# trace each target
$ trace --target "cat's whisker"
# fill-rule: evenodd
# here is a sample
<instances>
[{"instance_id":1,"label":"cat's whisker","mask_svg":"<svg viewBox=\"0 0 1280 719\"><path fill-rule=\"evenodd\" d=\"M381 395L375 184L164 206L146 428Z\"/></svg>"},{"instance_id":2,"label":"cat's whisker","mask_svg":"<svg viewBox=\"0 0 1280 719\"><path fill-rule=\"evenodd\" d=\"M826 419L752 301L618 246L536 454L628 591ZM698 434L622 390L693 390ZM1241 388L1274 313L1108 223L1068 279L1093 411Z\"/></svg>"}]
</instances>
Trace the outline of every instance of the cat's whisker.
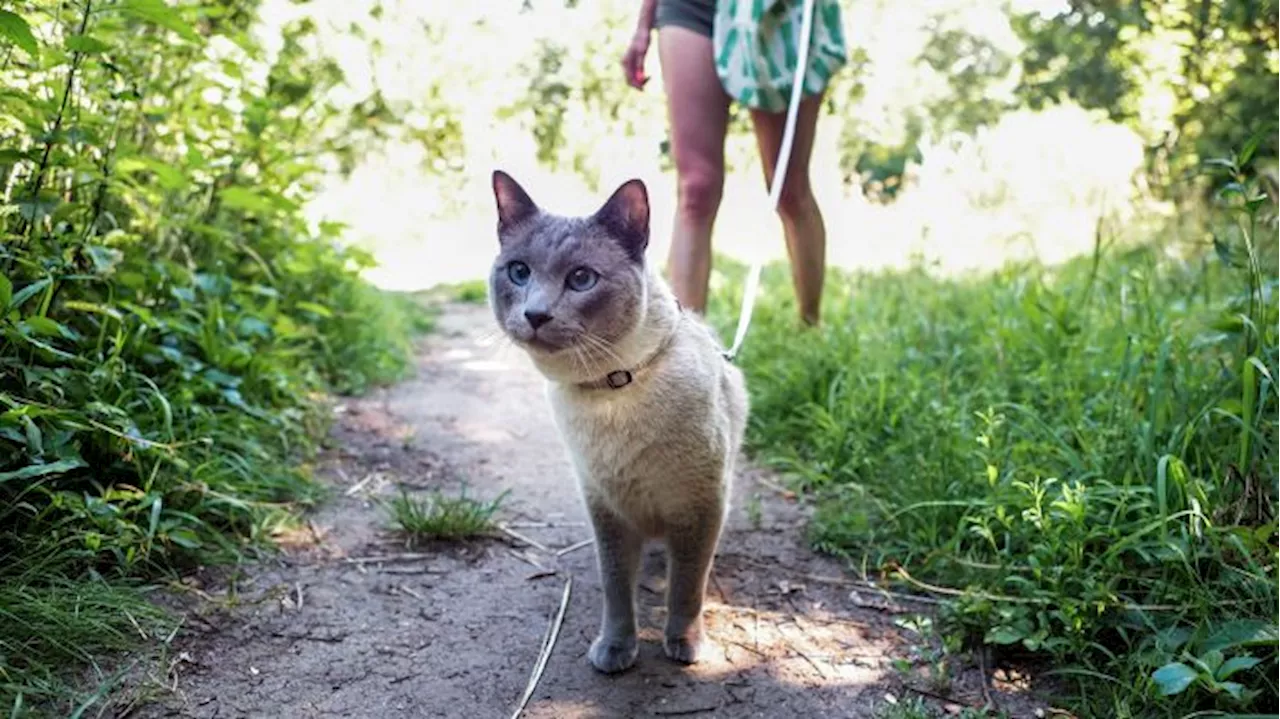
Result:
<instances>
[{"instance_id":1,"label":"cat's whisker","mask_svg":"<svg viewBox=\"0 0 1280 719\"><path fill-rule=\"evenodd\" d=\"M511 342L511 339L501 327L483 333L476 338L476 343L481 346L488 347L494 346L498 343L504 341Z\"/></svg>"},{"instance_id":2,"label":"cat's whisker","mask_svg":"<svg viewBox=\"0 0 1280 719\"><path fill-rule=\"evenodd\" d=\"M588 332L588 334L601 350L609 354L617 362L622 363L623 359L619 356L615 350L615 345L602 337L593 333Z\"/></svg>"},{"instance_id":3,"label":"cat's whisker","mask_svg":"<svg viewBox=\"0 0 1280 719\"><path fill-rule=\"evenodd\" d=\"M607 359L620 366L625 364L624 360L617 354L612 345L602 338L590 332L584 332L583 338L597 350L607 355Z\"/></svg>"},{"instance_id":4,"label":"cat's whisker","mask_svg":"<svg viewBox=\"0 0 1280 719\"><path fill-rule=\"evenodd\" d=\"M602 370L596 356L591 353L589 348L582 352L584 363L584 370L588 371L593 377L598 377L606 375L608 370Z\"/></svg>"},{"instance_id":5,"label":"cat's whisker","mask_svg":"<svg viewBox=\"0 0 1280 719\"><path fill-rule=\"evenodd\" d=\"M573 349L573 356L575 361L575 365L579 366L584 373L590 373L594 374L594 369L588 365L588 358L586 353L580 348L576 346Z\"/></svg>"},{"instance_id":6,"label":"cat's whisker","mask_svg":"<svg viewBox=\"0 0 1280 719\"><path fill-rule=\"evenodd\" d=\"M584 333L582 338L589 350L583 354L591 360L590 372L595 375L602 376L607 373L599 370L599 365L595 360L599 359L589 351L597 347L597 340L588 333Z\"/></svg>"},{"instance_id":7,"label":"cat's whisker","mask_svg":"<svg viewBox=\"0 0 1280 719\"><path fill-rule=\"evenodd\" d=\"M608 374L609 369L600 369L600 363L597 357L589 353L586 355L590 358L591 364L591 371L594 376L603 376Z\"/></svg>"}]
</instances>

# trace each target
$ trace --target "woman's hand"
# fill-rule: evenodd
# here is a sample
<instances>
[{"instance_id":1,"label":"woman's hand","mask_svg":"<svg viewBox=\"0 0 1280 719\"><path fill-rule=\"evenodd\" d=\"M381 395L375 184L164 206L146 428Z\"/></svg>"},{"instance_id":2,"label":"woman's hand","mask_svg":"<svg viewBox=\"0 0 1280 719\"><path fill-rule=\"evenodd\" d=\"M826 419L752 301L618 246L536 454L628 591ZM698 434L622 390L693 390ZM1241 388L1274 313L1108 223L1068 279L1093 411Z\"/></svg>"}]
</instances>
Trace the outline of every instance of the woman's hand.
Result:
<instances>
[{"instance_id":1,"label":"woman's hand","mask_svg":"<svg viewBox=\"0 0 1280 719\"><path fill-rule=\"evenodd\" d=\"M644 73L644 64L650 42L651 31L646 27L640 27L636 32L622 59L622 64L626 80L629 85L638 90L642 90L649 79Z\"/></svg>"}]
</instances>

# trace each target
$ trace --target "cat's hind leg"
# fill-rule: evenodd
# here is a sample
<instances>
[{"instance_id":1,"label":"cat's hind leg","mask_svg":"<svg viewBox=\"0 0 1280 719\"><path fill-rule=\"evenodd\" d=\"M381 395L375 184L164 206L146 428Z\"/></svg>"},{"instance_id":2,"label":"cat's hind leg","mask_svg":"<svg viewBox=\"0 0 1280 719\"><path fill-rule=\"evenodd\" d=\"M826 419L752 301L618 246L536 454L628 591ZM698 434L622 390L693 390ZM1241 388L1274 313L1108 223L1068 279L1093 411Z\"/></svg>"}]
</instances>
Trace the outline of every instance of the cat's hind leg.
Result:
<instances>
[{"instance_id":1,"label":"cat's hind leg","mask_svg":"<svg viewBox=\"0 0 1280 719\"><path fill-rule=\"evenodd\" d=\"M636 582L643 544L643 536L601 503L588 501L588 509L595 535L598 568L604 596L603 613L600 632L588 651L588 659L595 668L604 673L613 673L625 670L634 664L638 651L635 599Z\"/></svg>"}]
</instances>

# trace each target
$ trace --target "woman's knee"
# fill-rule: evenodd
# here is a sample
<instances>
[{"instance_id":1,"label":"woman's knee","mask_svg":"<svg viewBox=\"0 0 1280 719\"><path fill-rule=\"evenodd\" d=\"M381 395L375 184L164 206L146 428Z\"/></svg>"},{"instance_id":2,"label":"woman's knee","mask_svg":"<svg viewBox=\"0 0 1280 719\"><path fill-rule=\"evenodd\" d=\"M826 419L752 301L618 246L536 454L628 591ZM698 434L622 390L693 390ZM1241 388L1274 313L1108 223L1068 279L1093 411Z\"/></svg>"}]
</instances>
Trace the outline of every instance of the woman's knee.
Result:
<instances>
[{"instance_id":1,"label":"woman's knee","mask_svg":"<svg viewBox=\"0 0 1280 719\"><path fill-rule=\"evenodd\" d=\"M801 217L816 211L817 204L807 177L791 177L786 180L780 195L777 208L779 215L785 218L792 218Z\"/></svg>"},{"instance_id":2,"label":"woman's knee","mask_svg":"<svg viewBox=\"0 0 1280 719\"><path fill-rule=\"evenodd\" d=\"M687 217L699 220L710 220L716 215L723 194L724 174L712 168L680 172L678 186L680 211Z\"/></svg>"}]
</instances>

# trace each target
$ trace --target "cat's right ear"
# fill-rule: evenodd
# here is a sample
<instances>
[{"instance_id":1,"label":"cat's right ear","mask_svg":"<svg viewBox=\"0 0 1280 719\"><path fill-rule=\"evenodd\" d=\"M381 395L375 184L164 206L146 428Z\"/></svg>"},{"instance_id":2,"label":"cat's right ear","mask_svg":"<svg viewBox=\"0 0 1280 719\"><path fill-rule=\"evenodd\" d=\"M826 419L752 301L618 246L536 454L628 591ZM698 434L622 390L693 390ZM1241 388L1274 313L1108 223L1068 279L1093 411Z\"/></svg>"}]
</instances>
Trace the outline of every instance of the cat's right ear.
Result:
<instances>
[{"instance_id":1,"label":"cat's right ear","mask_svg":"<svg viewBox=\"0 0 1280 719\"><path fill-rule=\"evenodd\" d=\"M497 207L498 221L499 235L520 224L538 213L538 207L520 185L508 174L500 170L494 170L492 178L492 183Z\"/></svg>"}]
</instances>

